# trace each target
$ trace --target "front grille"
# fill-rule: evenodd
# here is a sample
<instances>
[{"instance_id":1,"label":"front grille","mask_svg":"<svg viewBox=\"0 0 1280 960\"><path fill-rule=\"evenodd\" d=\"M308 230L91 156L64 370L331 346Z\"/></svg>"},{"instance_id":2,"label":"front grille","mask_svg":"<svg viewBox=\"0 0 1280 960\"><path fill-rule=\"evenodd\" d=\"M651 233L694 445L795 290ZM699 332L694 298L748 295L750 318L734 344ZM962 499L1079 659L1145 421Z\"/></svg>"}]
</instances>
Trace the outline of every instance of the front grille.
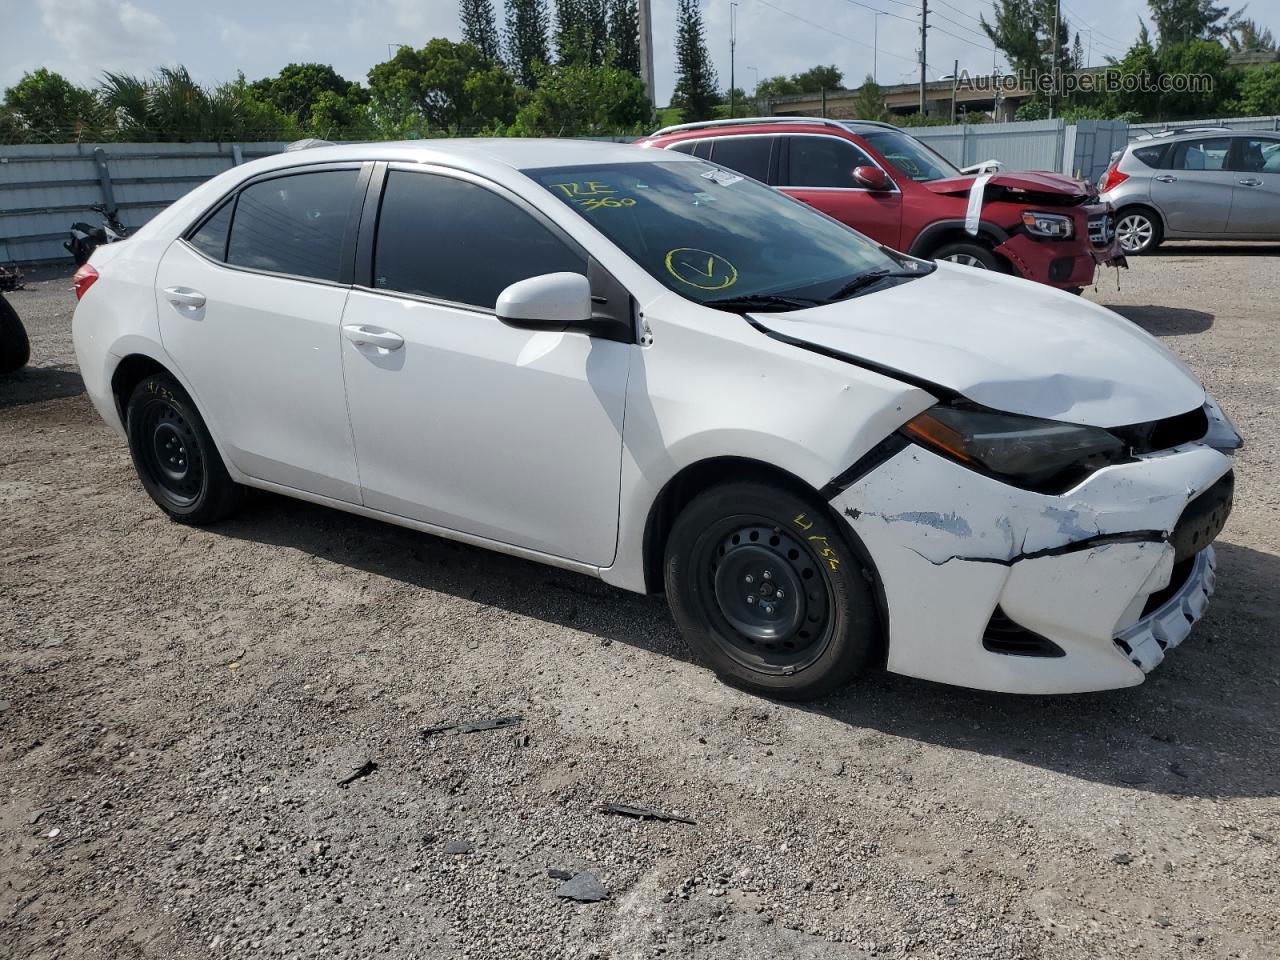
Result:
<instances>
[{"instance_id":1,"label":"front grille","mask_svg":"<svg viewBox=\"0 0 1280 960\"><path fill-rule=\"evenodd\" d=\"M1006 655L1033 657L1061 657L1065 655L1064 651L1050 640L1023 627L1012 620L997 606L984 632L983 647L990 652Z\"/></svg>"},{"instance_id":2,"label":"front grille","mask_svg":"<svg viewBox=\"0 0 1280 960\"><path fill-rule=\"evenodd\" d=\"M1104 248L1110 245L1114 237L1115 226L1114 217L1110 214L1101 214L1088 218L1088 231L1089 239L1094 247Z\"/></svg>"}]
</instances>

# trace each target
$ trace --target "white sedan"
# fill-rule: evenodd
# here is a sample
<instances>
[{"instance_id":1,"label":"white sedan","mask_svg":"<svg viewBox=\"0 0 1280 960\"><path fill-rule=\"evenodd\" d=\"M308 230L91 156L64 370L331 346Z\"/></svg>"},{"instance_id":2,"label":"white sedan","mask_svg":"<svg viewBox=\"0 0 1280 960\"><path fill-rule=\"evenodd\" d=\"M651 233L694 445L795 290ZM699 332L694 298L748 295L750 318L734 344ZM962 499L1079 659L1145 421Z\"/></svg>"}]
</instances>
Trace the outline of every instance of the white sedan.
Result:
<instances>
[{"instance_id":1,"label":"white sedan","mask_svg":"<svg viewBox=\"0 0 1280 960\"><path fill-rule=\"evenodd\" d=\"M1056 693L1137 685L1203 614L1214 580L1213 541L1230 510L1235 430L1184 365L1132 323L1083 299L1006 276L903 256L754 181L690 156L626 146L559 141L471 140L324 147L259 160L223 173L172 205L125 242L100 248L76 277L75 347L89 394L104 419L127 438L142 486L173 520L203 525L228 515L246 487L262 488L587 574L632 591L664 591L686 639L722 678L770 696L800 699L829 693L867 667L997 691Z\"/></svg>"}]
</instances>

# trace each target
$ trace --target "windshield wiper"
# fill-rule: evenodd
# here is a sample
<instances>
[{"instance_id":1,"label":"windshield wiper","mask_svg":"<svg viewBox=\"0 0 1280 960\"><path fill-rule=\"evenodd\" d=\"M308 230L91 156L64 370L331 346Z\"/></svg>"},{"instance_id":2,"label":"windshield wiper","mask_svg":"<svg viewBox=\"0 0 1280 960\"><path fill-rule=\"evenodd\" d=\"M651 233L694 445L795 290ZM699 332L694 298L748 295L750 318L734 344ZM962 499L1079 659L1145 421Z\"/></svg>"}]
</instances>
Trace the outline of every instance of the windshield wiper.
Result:
<instances>
[{"instance_id":1,"label":"windshield wiper","mask_svg":"<svg viewBox=\"0 0 1280 960\"><path fill-rule=\"evenodd\" d=\"M755 294L736 297L704 301L703 305L714 308L732 311L775 311L803 309L819 305L825 301L791 296L767 294Z\"/></svg>"},{"instance_id":2,"label":"windshield wiper","mask_svg":"<svg viewBox=\"0 0 1280 960\"><path fill-rule=\"evenodd\" d=\"M913 278L926 275L928 271L914 270L891 270L887 268L882 268L857 275L827 298L825 302L834 302L852 297L857 293L886 279L899 278Z\"/></svg>"}]
</instances>

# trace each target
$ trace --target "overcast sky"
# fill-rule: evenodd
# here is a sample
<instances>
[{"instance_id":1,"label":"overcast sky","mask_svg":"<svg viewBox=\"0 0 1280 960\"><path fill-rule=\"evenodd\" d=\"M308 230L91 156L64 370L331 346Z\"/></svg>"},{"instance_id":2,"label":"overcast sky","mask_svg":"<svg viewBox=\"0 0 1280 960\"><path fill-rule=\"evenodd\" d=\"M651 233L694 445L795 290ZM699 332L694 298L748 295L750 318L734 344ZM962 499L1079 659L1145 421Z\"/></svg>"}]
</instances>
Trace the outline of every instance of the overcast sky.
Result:
<instances>
[{"instance_id":1,"label":"overcast sky","mask_svg":"<svg viewBox=\"0 0 1280 960\"><path fill-rule=\"evenodd\" d=\"M82 83L92 83L105 69L146 72L160 65L184 63L198 80L209 83L230 79L241 69L250 80L274 73L290 61L330 62L344 77L364 81L371 65L388 57L388 44L407 43L419 46L434 35L458 39L457 0L222 0L215 4L182 0L0 0L0 86L9 86L26 72L44 65ZM838 65L851 86L872 70L875 27L878 20L878 80L884 85L915 80L919 0L743 0L738 7L737 85L749 91L757 78L802 70L817 63ZM954 58L969 72L991 72L993 54L975 19L991 6L989 0L930 0L929 77L951 73ZM1087 49L1092 26L1092 62L1101 63L1109 53L1119 55L1136 34L1139 15L1147 15L1145 0L1072 0L1063 3L1063 16L1080 30ZM653 0L658 103L665 105L672 91L675 0ZM729 80L729 0L704 0L708 42L724 88ZM1254 0L1249 11L1275 28L1280 0Z\"/></svg>"}]
</instances>

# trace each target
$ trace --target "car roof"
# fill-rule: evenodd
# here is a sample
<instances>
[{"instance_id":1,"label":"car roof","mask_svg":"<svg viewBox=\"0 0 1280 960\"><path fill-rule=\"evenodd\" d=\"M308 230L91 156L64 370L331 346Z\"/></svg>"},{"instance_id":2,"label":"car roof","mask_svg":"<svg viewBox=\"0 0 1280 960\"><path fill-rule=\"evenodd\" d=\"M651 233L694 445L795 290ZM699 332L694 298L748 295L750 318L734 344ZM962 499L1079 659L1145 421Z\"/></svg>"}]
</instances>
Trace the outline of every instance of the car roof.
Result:
<instances>
[{"instance_id":1,"label":"car roof","mask_svg":"<svg viewBox=\"0 0 1280 960\"><path fill-rule=\"evenodd\" d=\"M303 164L372 160L428 163L435 162L455 167L461 160L472 164L499 165L521 171L546 167L585 166L620 163L685 161L695 159L678 154L659 154L628 143L549 138L443 138L437 139L391 142L368 142L312 147L271 156L259 169L283 168Z\"/></svg>"}]
</instances>

